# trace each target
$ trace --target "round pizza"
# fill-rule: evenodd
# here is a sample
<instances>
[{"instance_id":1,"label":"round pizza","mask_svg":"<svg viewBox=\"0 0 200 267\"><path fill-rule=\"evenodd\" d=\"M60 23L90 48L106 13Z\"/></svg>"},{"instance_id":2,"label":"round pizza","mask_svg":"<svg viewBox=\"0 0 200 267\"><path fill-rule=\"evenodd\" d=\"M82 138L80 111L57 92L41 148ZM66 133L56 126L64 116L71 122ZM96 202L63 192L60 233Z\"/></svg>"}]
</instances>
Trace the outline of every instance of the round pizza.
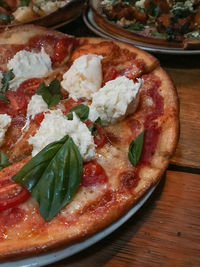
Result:
<instances>
[{"instance_id":1,"label":"round pizza","mask_svg":"<svg viewBox=\"0 0 200 267\"><path fill-rule=\"evenodd\" d=\"M84 0L0 0L0 30L4 30L6 28L15 26L19 24L32 23L44 26L55 26L55 25L70 21L79 15L80 15L82 10L84 6Z\"/></svg>"},{"instance_id":2,"label":"round pizza","mask_svg":"<svg viewBox=\"0 0 200 267\"><path fill-rule=\"evenodd\" d=\"M63 245L67 246L84 239L100 231L119 218L135 204L151 187L157 183L166 168L177 144L179 128L178 107L178 100L175 88L169 77L153 56L133 46L120 42L97 38L77 38L38 26L24 25L0 34L0 179L0 259L5 260L14 256L23 257Z\"/></svg>"},{"instance_id":3,"label":"round pizza","mask_svg":"<svg viewBox=\"0 0 200 267\"><path fill-rule=\"evenodd\" d=\"M191 49L200 49L200 0L189 0L185 1L179 0L136 0L132 1L114 0L91 0L91 5L95 22L104 30L116 36L120 36L139 42L165 47Z\"/></svg>"}]
</instances>

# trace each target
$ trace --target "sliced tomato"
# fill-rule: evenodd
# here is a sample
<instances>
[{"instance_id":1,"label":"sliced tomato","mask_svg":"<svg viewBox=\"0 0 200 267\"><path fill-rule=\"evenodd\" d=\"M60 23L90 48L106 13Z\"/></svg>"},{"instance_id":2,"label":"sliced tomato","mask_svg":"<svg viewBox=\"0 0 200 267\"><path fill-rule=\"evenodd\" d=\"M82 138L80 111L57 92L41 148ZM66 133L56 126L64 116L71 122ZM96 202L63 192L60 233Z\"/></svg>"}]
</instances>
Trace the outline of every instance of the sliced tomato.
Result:
<instances>
[{"instance_id":1,"label":"sliced tomato","mask_svg":"<svg viewBox=\"0 0 200 267\"><path fill-rule=\"evenodd\" d=\"M21 83L17 90L17 92L23 93L26 96L30 99L36 92L37 89L40 84L41 82L42 84L42 79L40 78L31 78Z\"/></svg>"},{"instance_id":2,"label":"sliced tomato","mask_svg":"<svg viewBox=\"0 0 200 267\"><path fill-rule=\"evenodd\" d=\"M61 63L65 58L68 55L69 51L69 45L72 45L72 40L68 38L64 38L62 39L57 42L53 52L52 61L54 63L56 62Z\"/></svg>"},{"instance_id":3,"label":"sliced tomato","mask_svg":"<svg viewBox=\"0 0 200 267\"><path fill-rule=\"evenodd\" d=\"M7 113L7 114L12 116L17 114L24 113L25 115L27 106L27 101L25 96L23 93L12 91L7 91L5 94L5 96L9 99L10 103L4 102L5 101L0 101L0 113Z\"/></svg>"},{"instance_id":4,"label":"sliced tomato","mask_svg":"<svg viewBox=\"0 0 200 267\"><path fill-rule=\"evenodd\" d=\"M40 125L44 118L44 113L42 112L37 114L36 114L34 118L34 121L39 125Z\"/></svg>"},{"instance_id":5,"label":"sliced tomato","mask_svg":"<svg viewBox=\"0 0 200 267\"><path fill-rule=\"evenodd\" d=\"M9 179L4 180L0 181L0 211L6 210L7 209L12 208L26 201L30 196L30 192L25 188Z\"/></svg>"},{"instance_id":6,"label":"sliced tomato","mask_svg":"<svg viewBox=\"0 0 200 267\"><path fill-rule=\"evenodd\" d=\"M107 138L104 128L97 123L95 124L97 131L94 136L94 143L96 144L97 148L100 148L104 146L107 141Z\"/></svg>"},{"instance_id":7,"label":"sliced tomato","mask_svg":"<svg viewBox=\"0 0 200 267\"><path fill-rule=\"evenodd\" d=\"M104 84L109 81L112 80L113 80L118 76L118 72L116 68L112 67L108 67L105 72L103 76L103 84Z\"/></svg>"},{"instance_id":8,"label":"sliced tomato","mask_svg":"<svg viewBox=\"0 0 200 267\"><path fill-rule=\"evenodd\" d=\"M83 167L83 174L81 184L86 187L93 186L106 183L108 180L108 178L105 172L105 171L100 164L99 165L96 161L92 161L88 163L86 163Z\"/></svg>"},{"instance_id":9,"label":"sliced tomato","mask_svg":"<svg viewBox=\"0 0 200 267\"><path fill-rule=\"evenodd\" d=\"M62 112L64 113L62 114L67 114L70 110L71 108L76 106L82 103L84 101L80 99L77 101L76 101L71 98L67 98L69 99L65 99L61 102L63 106Z\"/></svg>"}]
</instances>

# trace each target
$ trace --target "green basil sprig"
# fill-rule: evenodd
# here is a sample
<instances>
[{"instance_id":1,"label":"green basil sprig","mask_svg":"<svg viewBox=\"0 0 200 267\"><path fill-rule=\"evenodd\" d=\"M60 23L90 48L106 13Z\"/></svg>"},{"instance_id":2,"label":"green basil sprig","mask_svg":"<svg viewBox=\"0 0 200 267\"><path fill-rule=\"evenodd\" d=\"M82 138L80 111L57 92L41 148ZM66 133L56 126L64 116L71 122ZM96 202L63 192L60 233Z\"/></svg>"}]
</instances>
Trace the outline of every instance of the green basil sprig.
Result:
<instances>
[{"instance_id":1,"label":"green basil sprig","mask_svg":"<svg viewBox=\"0 0 200 267\"><path fill-rule=\"evenodd\" d=\"M9 159L8 158L6 154L2 151L0 151L0 170L1 170L6 167L10 165Z\"/></svg>"},{"instance_id":2,"label":"green basil sprig","mask_svg":"<svg viewBox=\"0 0 200 267\"><path fill-rule=\"evenodd\" d=\"M47 104L49 108L57 104L61 99L61 95L60 82L56 79L55 79L48 85L50 86L45 86L45 84L43 83L40 84L37 90L37 94L42 96L43 99Z\"/></svg>"},{"instance_id":3,"label":"green basil sprig","mask_svg":"<svg viewBox=\"0 0 200 267\"><path fill-rule=\"evenodd\" d=\"M9 81L13 79L15 76L12 69L8 71L4 74L3 73L3 77L1 81L2 85L1 89L0 87L0 92L6 92L8 90L9 86Z\"/></svg>"},{"instance_id":4,"label":"green basil sprig","mask_svg":"<svg viewBox=\"0 0 200 267\"><path fill-rule=\"evenodd\" d=\"M88 128L93 135L95 133L97 129L96 124L102 125L102 122L100 117L98 117L96 121L88 126Z\"/></svg>"},{"instance_id":5,"label":"green basil sprig","mask_svg":"<svg viewBox=\"0 0 200 267\"><path fill-rule=\"evenodd\" d=\"M51 220L73 197L81 181L83 167L82 158L78 149L74 143L72 137L66 136L58 141L52 143L48 145L42 150L26 164L21 169L12 179L26 187L30 191L32 196L36 199L39 205L40 212L44 219L47 221Z\"/></svg>"},{"instance_id":6,"label":"green basil sprig","mask_svg":"<svg viewBox=\"0 0 200 267\"><path fill-rule=\"evenodd\" d=\"M5 14L1 13L3 14L0 14L0 19L8 23L12 23L10 22L15 18L13 16Z\"/></svg>"},{"instance_id":7,"label":"green basil sprig","mask_svg":"<svg viewBox=\"0 0 200 267\"><path fill-rule=\"evenodd\" d=\"M0 100L1 100L5 102L10 103L10 100L2 94L0 92Z\"/></svg>"},{"instance_id":8,"label":"green basil sprig","mask_svg":"<svg viewBox=\"0 0 200 267\"><path fill-rule=\"evenodd\" d=\"M20 6L29 6L30 0L20 0Z\"/></svg>"},{"instance_id":9,"label":"green basil sprig","mask_svg":"<svg viewBox=\"0 0 200 267\"><path fill-rule=\"evenodd\" d=\"M143 144L144 135L144 131L140 133L135 140L132 140L129 146L129 150L128 155L129 160L133 166L136 166L139 160L140 160Z\"/></svg>"},{"instance_id":10,"label":"green basil sprig","mask_svg":"<svg viewBox=\"0 0 200 267\"><path fill-rule=\"evenodd\" d=\"M83 104L78 105L76 106L71 108L69 113L66 115L69 120L73 120L73 112L75 112L78 117L82 120L83 120L83 121L87 119L89 114L89 107Z\"/></svg>"}]
</instances>

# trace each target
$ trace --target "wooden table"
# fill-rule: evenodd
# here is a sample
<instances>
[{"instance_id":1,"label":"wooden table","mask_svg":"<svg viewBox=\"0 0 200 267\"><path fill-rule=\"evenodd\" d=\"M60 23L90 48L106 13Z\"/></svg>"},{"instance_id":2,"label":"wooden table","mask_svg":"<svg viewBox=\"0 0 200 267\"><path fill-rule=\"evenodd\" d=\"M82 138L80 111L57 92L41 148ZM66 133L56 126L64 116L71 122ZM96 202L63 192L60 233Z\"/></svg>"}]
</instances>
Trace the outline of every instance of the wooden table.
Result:
<instances>
[{"instance_id":1,"label":"wooden table","mask_svg":"<svg viewBox=\"0 0 200 267\"><path fill-rule=\"evenodd\" d=\"M188 56L178 56L162 55L156 54L162 66L169 74L176 85L180 100L180 121L181 125L180 140L175 154L171 161L169 167L159 185L150 198L140 210L122 226L112 234L96 244L85 250L69 258L56 263L50 266L71 266L75 267L88 266L181 266L200 266L200 55ZM95 36L84 25L83 21L79 18L78 20L60 29L61 31L79 36Z\"/></svg>"}]
</instances>

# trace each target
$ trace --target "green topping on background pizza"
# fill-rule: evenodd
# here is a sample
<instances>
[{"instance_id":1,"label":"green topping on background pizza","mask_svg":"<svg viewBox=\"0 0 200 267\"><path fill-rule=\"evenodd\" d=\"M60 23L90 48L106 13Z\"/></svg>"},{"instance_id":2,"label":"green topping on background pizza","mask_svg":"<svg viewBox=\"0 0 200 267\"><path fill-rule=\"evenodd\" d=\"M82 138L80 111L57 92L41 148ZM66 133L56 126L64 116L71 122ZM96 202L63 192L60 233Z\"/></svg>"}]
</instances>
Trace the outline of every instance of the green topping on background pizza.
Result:
<instances>
[{"instance_id":1,"label":"green topping on background pizza","mask_svg":"<svg viewBox=\"0 0 200 267\"><path fill-rule=\"evenodd\" d=\"M4 22L11 23L13 21L14 17L11 15L4 14L0 14L0 20L3 20Z\"/></svg>"},{"instance_id":2,"label":"green topping on background pizza","mask_svg":"<svg viewBox=\"0 0 200 267\"><path fill-rule=\"evenodd\" d=\"M30 0L20 0L20 6L29 6Z\"/></svg>"},{"instance_id":3,"label":"green topping on background pizza","mask_svg":"<svg viewBox=\"0 0 200 267\"><path fill-rule=\"evenodd\" d=\"M142 23L138 22L128 25L124 25L123 28L130 30L141 31L145 29L144 25Z\"/></svg>"}]
</instances>

